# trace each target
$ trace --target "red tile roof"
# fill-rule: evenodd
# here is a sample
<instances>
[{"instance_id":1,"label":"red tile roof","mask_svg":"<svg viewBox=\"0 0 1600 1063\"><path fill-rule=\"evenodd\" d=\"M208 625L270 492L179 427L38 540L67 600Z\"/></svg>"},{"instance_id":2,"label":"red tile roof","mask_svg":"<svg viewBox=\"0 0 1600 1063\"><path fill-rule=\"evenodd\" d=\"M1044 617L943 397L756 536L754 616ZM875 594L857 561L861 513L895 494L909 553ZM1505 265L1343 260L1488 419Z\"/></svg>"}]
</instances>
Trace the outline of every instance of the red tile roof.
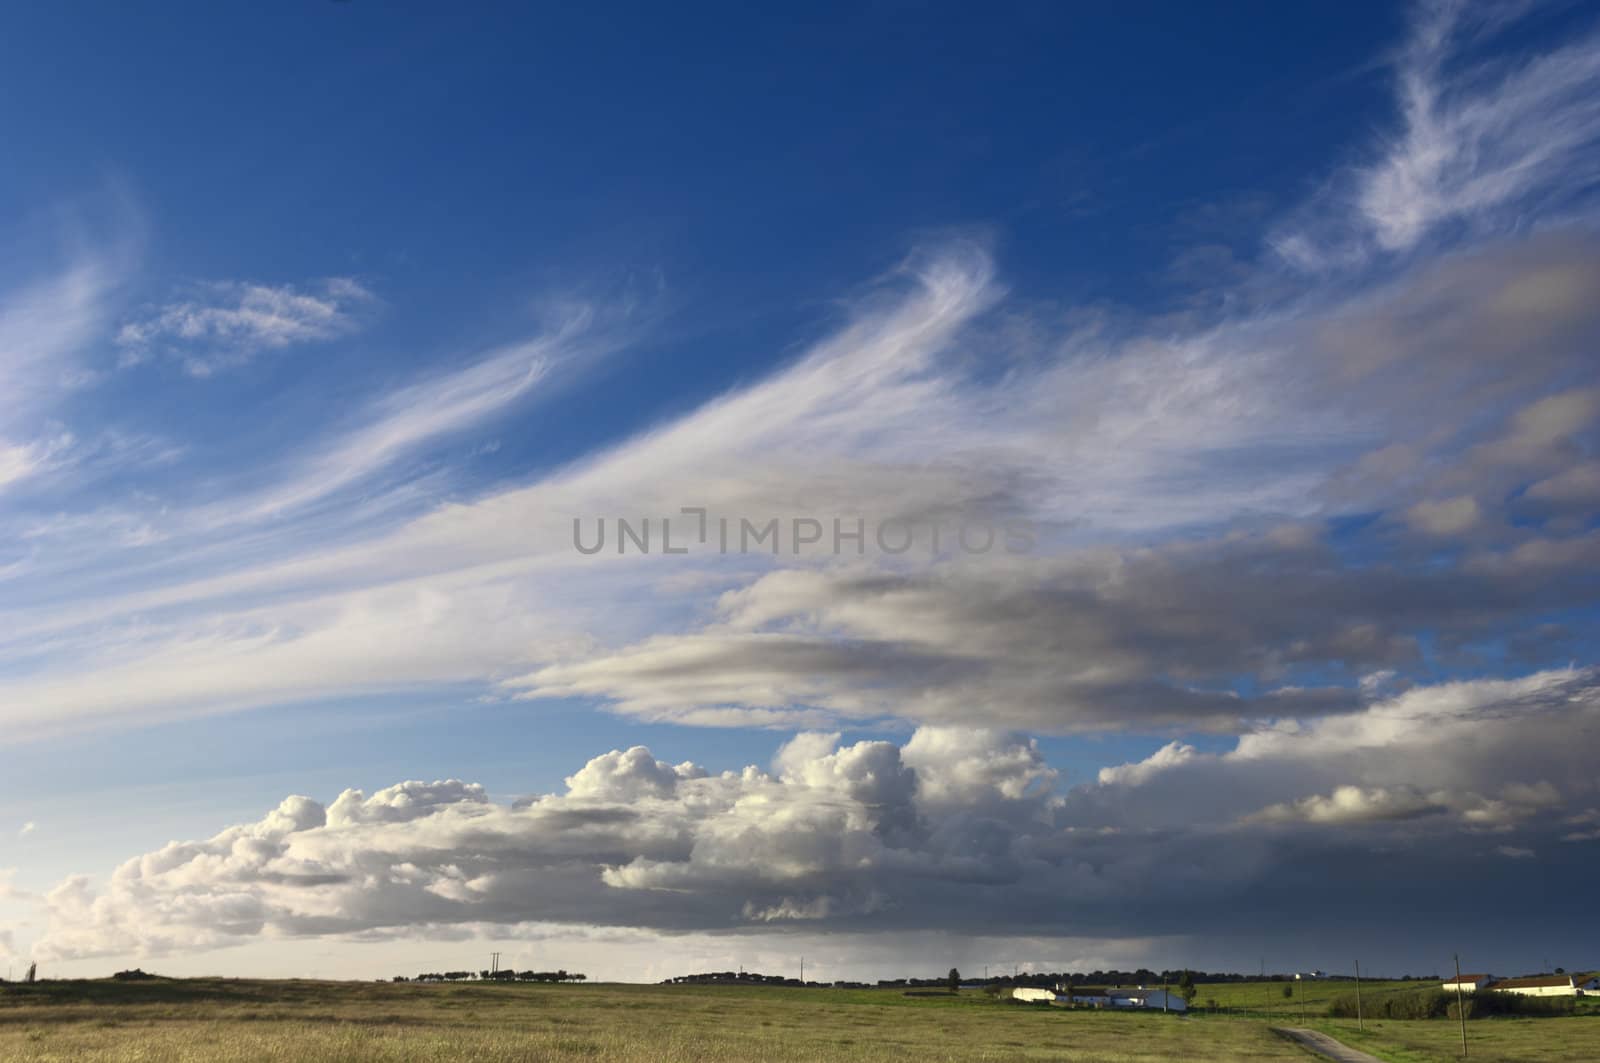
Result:
<instances>
[{"instance_id":1,"label":"red tile roof","mask_svg":"<svg viewBox=\"0 0 1600 1063\"><path fill-rule=\"evenodd\" d=\"M1568 987L1574 984L1571 975L1542 975L1527 977L1501 980L1492 984L1489 988L1496 989L1555 987Z\"/></svg>"}]
</instances>

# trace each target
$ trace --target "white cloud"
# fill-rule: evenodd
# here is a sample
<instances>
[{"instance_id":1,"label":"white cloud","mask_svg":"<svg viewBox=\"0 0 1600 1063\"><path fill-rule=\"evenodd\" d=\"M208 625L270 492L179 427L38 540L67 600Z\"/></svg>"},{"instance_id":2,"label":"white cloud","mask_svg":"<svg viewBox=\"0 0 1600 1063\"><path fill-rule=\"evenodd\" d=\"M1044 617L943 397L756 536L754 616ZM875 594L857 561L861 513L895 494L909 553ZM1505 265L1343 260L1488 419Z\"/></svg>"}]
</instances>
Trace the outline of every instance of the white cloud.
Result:
<instances>
[{"instance_id":1,"label":"white cloud","mask_svg":"<svg viewBox=\"0 0 1600 1063\"><path fill-rule=\"evenodd\" d=\"M1092 542L1313 515L1326 504L1310 492L1382 434L1362 421L1402 390L1385 373L1400 365L1432 379L1454 347L1416 323L1438 317L1479 336L1517 323L1471 321L1497 301L1408 307L1393 293L1382 314L1413 325L1382 332L1385 359L1351 379L1333 335L1342 315L1241 325L1181 341L1132 340L1113 350L1073 348L1036 370L981 384L959 370L955 357L999 295L982 252L966 246L933 260L896 300L871 299L852 321L776 376L535 482L442 506L395 528L380 516L366 535L350 509L318 507L438 438L494 416L594 339L584 318L444 377L380 398L273 483L184 514L151 518L184 576L7 616L0 647L51 637L61 661L0 682L15 735L128 719L160 718L424 683L525 678L517 690L612 699L623 710L687 723L808 727L892 714L960 726L974 704L994 704L1001 727L1238 727L1242 718L1348 708L1359 702L1353 689L1305 690L1281 681L1297 664L1323 660L1367 674L1414 660L1420 626L1466 626L1561 604L1583 592L1583 539L1525 540L1474 560L1480 574L1339 566L1308 519L1166 547L1093 547ZM631 514L677 515L688 504L732 516L869 514L874 520L1030 516L1041 530L1036 556L951 565L869 549L858 571L817 571L817 554L763 558L580 557L572 547L572 520ZM1516 358L1484 362L1505 395L1537 394L1564 363L1530 342ZM1496 258L1485 286L1576 253L1565 245ZM1545 439L1573 418L1530 414L1515 413L1506 439ZM671 625L637 602L637 584L659 578ZM1260 675L1266 693L1244 702L1225 688L1241 670ZM38 593L55 602L43 561L29 571ZM716 617L706 630L675 631L685 614ZM1408 405L1394 422L1423 433L1426 420ZM719 605L709 596L719 582L739 588ZM1436 401L1426 407L1449 421L1456 408Z\"/></svg>"},{"instance_id":2,"label":"white cloud","mask_svg":"<svg viewBox=\"0 0 1600 1063\"><path fill-rule=\"evenodd\" d=\"M66 396L93 381L94 371L86 356L108 317L110 302L124 274L123 256L113 247L100 255L82 255L52 273L0 295L0 493L71 460L75 434L52 419L55 409ZM30 249L18 247L12 256L18 261L28 260Z\"/></svg>"},{"instance_id":3,"label":"white cloud","mask_svg":"<svg viewBox=\"0 0 1600 1063\"><path fill-rule=\"evenodd\" d=\"M190 518L203 528L282 517L362 481L430 442L460 432L500 413L527 394L560 364L574 356L586 320L580 316L540 337L485 353L462 368L418 381L376 399L363 410L352 427L305 450L281 481L258 493L194 511Z\"/></svg>"},{"instance_id":4,"label":"white cloud","mask_svg":"<svg viewBox=\"0 0 1600 1063\"><path fill-rule=\"evenodd\" d=\"M535 925L628 927L668 934L798 926L844 934L934 929L958 937L982 932L1125 936L1137 926L1157 935L1200 921L1264 918L1284 865L1334 876L1371 872L1370 889L1432 877L1440 866L1493 881L1482 861L1529 849L1590 824L1595 746L1574 737L1592 734L1600 703L1593 675L1568 674L1413 689L1350 719L1263 731L1224 755L1167 750L1148 761L1167 766L1141 774L1122 770L1064 793L1032 740L987 730L927 728L904 740L842 743L836 734L798 734L779 750L770 768L711 773L692 763L667 764L640 747L598 755L568 778L565 791L502 805L463 781L406 782L370 795L348 790L327 806L293 796L262 818L199 841L175 842L122 864L103 885L83 876L68 877L44 899L47 928L34 950L41 959L187 951L256 940L336 935L380 939ZM1329 836L1362 852L1377 847L1390 855L1380 866L1346 860ZM1501 839L1486 853L1482 834Z\"/></svg>"},{"instance_id":5,"label":"white cloud","mask_svg":"<svg viewBox=\"0 0 1600 1063\"><path fill-rule=\"evenodd\" d=\"M1600 173L1593 160L1600 137L1600 40L1591 29L1572 35L1564 45L1531 56L1487 57L1486 50L1534 4L1473 5L1462 0L1438 0L1416 5L1409 39L1393 61L1399 127L1383 139L1374 157L1339 176L1273 244L1288 262L1313 269L1362 264L1372 248L1388 252L1409 251L1451 225L1473 231L1503 232L1525 227L1531 214L1574 209L1592 193Z\"/></svg>"},{"instance_id":6,"label":"white cloud","mask_svg":"<svg viewBox=\"0 0 1600 1063\"><path fill-rule=\"evenodd\" d=\"M579 798L630 802L648 798L669 798L673 796L680 781L704 778L707 774L696 765L686 762L673 766L656 760L645 747L635 746L626 751L616 751L591 759L583 769L565 780L569 794Z\"/></svg>"},{"instance_id":7,"label":"white cloud","mask_svg":"<svg viewBox=\"0 0 1600 1063\"><path fill-rule=\"evenodd\" d=\"M31 283L0 298L0 379L6 383L0 390L0 426L5 426L80 382L88 369L81 356L107 320L109 298L122 277L114 257L87 257L70 264L54 275Z\"/></svg>"},{"instance_id":8,"label":"white cloud","mask_svg":"<svg viewBox=\"0 0 1600 1063\"><path fill-rule=\"evenodd\" d=\"M475 494L447 469L422 470L429 446L503 414L593 339L587 317L357 405L347 421L322 427L196 507L153 496L128 512L93 511L32 521L26 556L0 556L9 594L0 610L0 706L6 738L458 681L509 693L590 698L651 719L702 724L830 728L889 716L949 727L1236 731L1266 719L1356 710L1372 697L1360 677L1388 671L1402 687L1425 658L1425 633L1444 632L1444 653L1590 599L1599 545L1571 491L1593 427L1574 368L1595 328L1600 251L1577 225L1502 244L1462 241L1460 254L1264 302L1199 326L1187 318L1084 329L1079 318L1007 296L982 245L961 241L912 256L905 269L842 313L839 327L770 375L556 470ZM967 513L1030 518L1041 531L1035 557L958 566L869 549L849 571L816 552L772 558L579 558L570 545L573 518L677 514L685 504L732 515L951 519ZM223 284L128 323L127 344L247 350L347 334L369 298L357 286L335 282L289 290ZM1394 158L1438 137L1517 153L1479 135L1483 84L1504 84L1549 104L1567 52L1435 93ZM1325 533L1327 518L1381 511L1384 529L1410 518L1470 552L1423 572L1402 544L1354 564ZM1486 31L1451 8L1421 30L1402 67L1449 81L1461 67L1425 59ZM1451 172L1403 167L1411 199L1455 203ZM1509 521L1502 501L1525 488L1527 506L1561 495L1561 513ZM1408 210L1373 207L1364 224L1401 234ZM1424 220L1460 214L1455 206L1418 212ZM69 310L73 284L50 288Z\"/></svg>"},{"instance_id":9,"label":"white cloud","mask_svg":"<svg viewBox=\"0 0 1600 1063\"><path fill-rule=\"evenodd\" d=\"M1255 814L1254 818L1263 822L1304 822L1326 824L1342 824L1410 818L1444 811L1445 807L1422 794L1410 790L1346 785L1337 787L1330 795L1314 795L1289 803L1275 804Z\"/></svg>"},{"instance_id":10,"label":"white cloud","mask_svg":"<svg viewBox=\"0 0 1600 1063\"><path fill-rule=\"evenodd\" d=\"M1101 785L1108 786L1121 784L1140 785L1162 771L1186 763L1197 755L1192 745L1174 741L1163 746L1144 760L1138 762L1105 767L1099 771L1098 780Z\"/></svg>"},{"instance_id":11,"label":"white cloud","mask_svg":"<svg viewBox=\"0 0 1600 1063\"><path fill-rule=\"evenodd\" d=\"M7 444L0 439L0 492L9 486L27 479L49 468L53 460L71 448L75 440L69 433L62 433L53 437L26 444Z\"/></svg>"},{"instance_id":12,"label":"white cloud","mask_svg":"<svg viewBox=\"0 0 1600 1063\"><path fill-rule=\"evenodd\" d=\"M568 779L567 790L509 806L490 803L480 787L455 781L404 783L369 796L348 790L327 808L306 797L291 797L258 822L227 829L205 841L177 842L123 864L103 888L80 876L68 878L48 894L49 929L35 953L49 959L129 951L158 952L211 947L254 936L409 931L427 924L554 920L678 929L846 918L883 907L888 889L901 889L900 905L915 904L914 884L943 889L979 876L1002 884L1026 875L1020 844L1048 821L1047 772L1030 743L981 732L915 735L904 749L891 743L798 739L779 754L780 775L749 768L713 776L693 764L668 765L638 747L597 756Z\"/></svg>"},{"instance_id":13,"label":"white cloud","mask_svg":"<svg viewBox=\"0 0 1600 1063\"><path fill-rule=\"evenodd\" d=\"M124 364L134 364L156 351L178 357L189 374L202 378L244 363L260 351L280 349L296 344L331 340L354 332L361 325L357 312L375 303L375 296L353 278L331 278L305 288L238 282L214 282L200 286L194 297L156 307L142 318L123 324L115 339L125 353Z\"/></svg>"}]
</instances>

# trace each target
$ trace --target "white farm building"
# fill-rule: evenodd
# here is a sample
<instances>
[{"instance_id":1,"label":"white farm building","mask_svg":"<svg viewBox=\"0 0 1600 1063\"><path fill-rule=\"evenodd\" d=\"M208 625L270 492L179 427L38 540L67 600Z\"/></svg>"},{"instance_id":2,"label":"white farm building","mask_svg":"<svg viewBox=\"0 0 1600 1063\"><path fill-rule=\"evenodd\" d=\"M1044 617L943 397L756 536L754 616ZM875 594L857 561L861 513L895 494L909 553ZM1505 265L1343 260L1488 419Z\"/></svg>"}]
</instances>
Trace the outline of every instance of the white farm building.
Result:
<instances>
[{"instance_id":1,"label":"white farm building","mask_svg":"<svg viewBox=\"0 0 1600 1063\"><path fill-rule=\"evenodd\" d=\"M1488 974L1463 974L1443 982L1442 987L1445 991L1453 992L1458 989L1463 992L1474 992L1487 986L1493 981L1492 976Z\"/></svg>"},{"instance_id":2,"label":"white farm building","mask_svg":"<svg viewBox=\"0 0 1600 1063\"><path fill-rule=\"evenodd\" d=\"M1133 1007L1176 1012L1186 1011L1188 1006L1183 997L1175 992L1163 989L1148 989L1142 987L1135 989L1108 989L1105 994L1110 1007Z\"/></svg>"},{"instance_id":3,"label":"white farm building","mask_svg":"<svg viewBox=\"0 0 1600 1063\"><path fill-rule=\"evenodd\" d=\"M1499 980L1488 985L1489 991L1510 993L1533 996L1576 996L1581 994L1580 982L1584 984L1593 984L1594 978L1584 979L1565 974L1558 974Z\"/></svg>"},{"instance_id":4,"label":"white farm building","mask_svg":"<svg viewBox=\"0 0 1600 1063\"><path fill-rule=\"evenodd\" d=\"M1157 988L1119 988L1107 989L1075 988L1059 985L1053 989L1021 987L1012 989L1012 998L1021 1002L1087 1006L1109 1008L1138 1008L1180 1012L1187 1011L1188 1005L1182 996L1175 992Z\"/></svg>"}]
</instances>

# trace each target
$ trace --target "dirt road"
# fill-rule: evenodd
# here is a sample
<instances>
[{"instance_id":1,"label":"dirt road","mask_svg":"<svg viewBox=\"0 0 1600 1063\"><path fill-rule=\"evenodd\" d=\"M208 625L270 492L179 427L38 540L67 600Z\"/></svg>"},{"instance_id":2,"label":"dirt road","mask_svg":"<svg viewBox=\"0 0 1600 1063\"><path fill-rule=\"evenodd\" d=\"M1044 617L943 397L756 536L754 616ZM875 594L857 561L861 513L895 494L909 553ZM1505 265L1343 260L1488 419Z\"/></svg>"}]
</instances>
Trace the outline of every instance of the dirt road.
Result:
<instances>
[{"instance_id":1,"label":"dirt road","mask_svg":"<svg viewBox=\"0 0 1600 1063\"><path fill-rule=\"evenodd\" d=\"M1316 1031L1299 1028L1281 1028L1276 1031L1289 1039L1337 1063L1383 1063L1377 1057L1347 1046L1327 1035Z\"/></svg>"}]
</instances>

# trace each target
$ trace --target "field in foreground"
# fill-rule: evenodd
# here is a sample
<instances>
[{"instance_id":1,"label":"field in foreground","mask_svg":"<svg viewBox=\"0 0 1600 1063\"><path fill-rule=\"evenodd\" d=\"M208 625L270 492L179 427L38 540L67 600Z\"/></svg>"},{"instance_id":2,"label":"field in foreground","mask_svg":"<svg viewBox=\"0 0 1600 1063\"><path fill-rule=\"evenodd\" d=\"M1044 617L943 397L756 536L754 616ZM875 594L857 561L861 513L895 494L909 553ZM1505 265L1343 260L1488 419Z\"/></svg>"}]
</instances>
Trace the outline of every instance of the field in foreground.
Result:
<instances>
[{"instance_id":1,"label":"field in foreground","mask_svg":"<svg viewBox=\"0 0 1600 1063\"><path fill-rule=\"evenodd\" d=\"M1184 1020L1157 1014L1107 1014L1002 1004L977 991L952 998L908 997L894 991L795 990L723 987L452 985L185 980L136 983L64 982L0 989L0 1060L21 1061L424 1061L452 1059L483 1061L697 1061L1064 1060L1069 1061L1308 1060L1259 1023Z\"/></svg>"},{"instance_id":2,"label":"field in foreground","mask_svg":"<svg viewBox=\"0 0 1600 1063\"><path fill-rule=\"evenodd\" d=\"M1600 1059L1600 1017L1593 1015L1561 1018L1483 1020L1467 1023L1468 1063L1547 1063ZM1437 1021L1367 1021L1365 1031L1357 1030L1354 1021L1318 1022L1310 1024L1344 1043L1394 1063L1454 1063L1461 1058L1460 1028L1455 1022Z\"/></svg>"},{"instance_id":3,"label":"field in foreground","mask_svg":"<svg viewBox=\"0 0 1600 1063\"><path fill-rule=\"evenodd\" d=\"M1284 1060L1306 1063L1313 1057L1274 1036L1269 1023L1219 1015L1189 1017L1084 1011L998 1003L981 992L913 998L894 990L804 990L746 987L484 984L443 985L196 979L141 982L82 981L0 986L0 1059L22 1063L50 1061L272 1061L335 1060L355 1063L467 1059L489 1061L761 1061L1026 1060L1101 1061ZM1600 1014L1573 1018L1475 1021L1467 1026L1473 1063L1539 1063L1600 1058ZM1350 1022L1312 1018L1309 1024L1394 1063L1442 1063L1458 1058L1458 1027L1448 1022L1369 1022L1363 1034ZM1289 1026L1289 1014L1271 1020Z\"/></svg>"}]
</instances>

